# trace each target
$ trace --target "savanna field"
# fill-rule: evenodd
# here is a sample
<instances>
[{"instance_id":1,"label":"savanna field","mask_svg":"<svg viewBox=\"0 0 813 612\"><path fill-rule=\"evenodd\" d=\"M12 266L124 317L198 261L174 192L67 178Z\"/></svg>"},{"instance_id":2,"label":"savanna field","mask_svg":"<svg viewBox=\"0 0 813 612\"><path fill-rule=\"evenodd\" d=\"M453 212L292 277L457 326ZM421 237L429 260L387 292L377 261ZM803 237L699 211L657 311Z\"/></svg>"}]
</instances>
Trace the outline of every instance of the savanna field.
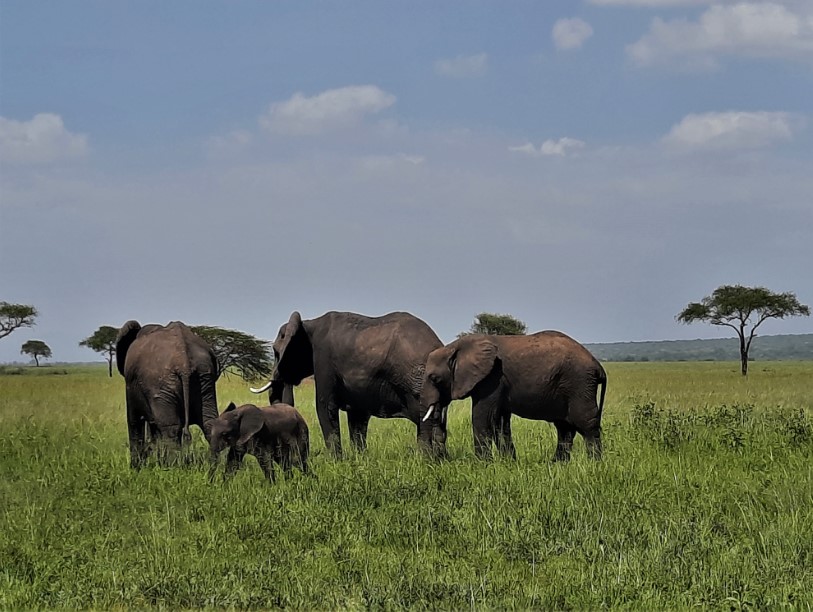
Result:
<instances>
[{"instance_id":1,"label":"savanna field","mask_svg":"<svg viewBox=\"0 0 813 612\"><path fill-rule=\"evenodd\" d=\"M552 424L513 419L518 461L479 462L473 455L468 401L454 404L449 415L449 461L434 463L417 454L414 425L404 420L371 420L368 453L338 461L328 458L316 418L312 385L297 388L297 405L310 425L314 479L298 474L269 486L252 456L232 481L208 483L205 440L196 428L192 464L182 468L129 470L122 377L107 378L106 367L52 367L0 373L0 608L165 608L424 609L580 609L613 608L811 609L813 596L813 362L753 362L746 380L735 363L606 363L609 381L604 420L605 460L596 464L586 459L582 440L577 438L571 464L551 464L556 434ZM243 381L235 377L218 382L218 404L257 402ZM350 447L343 416L343 446Z\"/></svg>"}]
</instances>

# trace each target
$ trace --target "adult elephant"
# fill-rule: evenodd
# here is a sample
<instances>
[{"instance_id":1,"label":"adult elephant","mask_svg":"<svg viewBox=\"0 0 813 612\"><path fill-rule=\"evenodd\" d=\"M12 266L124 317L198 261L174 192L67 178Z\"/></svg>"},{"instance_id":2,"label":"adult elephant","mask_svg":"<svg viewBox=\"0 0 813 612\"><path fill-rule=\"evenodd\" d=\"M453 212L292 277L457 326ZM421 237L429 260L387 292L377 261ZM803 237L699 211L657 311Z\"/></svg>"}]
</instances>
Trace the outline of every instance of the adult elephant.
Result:
<instances>
[{"instance_id":1,"label":"adult elephant","mask_svg":"<svg viewBox=\"0 0 813 612\"><path fill-rule=\"evenodd\" d=\"M576 431L584 437L590 456L597 459L601 456L600 424L607 382L605 370L586 348L565 334L555 331L544 331L526 336L468 335L432 352L428 357L421 397L423 405L427 407L425 418L430 418L437 408L452 401L472 397L472 422L475 452L481 459L490 455L492 441L502 454L516 458L510 423L512 414L525 418L553 422L557 429L558 439L554 460L568 460ZM596 401L597 387L601 387L600 401Z\"/></svg>"},{"instance_id":2,"label":"adult elephant","mask_svg":"<svg viewBox=\"0 0 813 612\"><path fill-rule=\"evenodd\" d=\"M192 424L200 426L208 441L210 430L210 422L218 417L216 390L218 367L216 356L206 342L194 333L182 322L172 322L165 326L153 324L142 326L136 321L132 320L125 323L119 331L116 342L117 368L125 380L128 430L130 447L131 467L137 469L142 466L150 450L146 435L176 451L183 442L191 439L189 428Z\"/></svg>"},{"instance_id":3,"label":"adult elephant","mask_svg":"<svg viewBox=\"0 0 813 612\"><path fill-rule=\"evenodd\" d=\"M281 328L273 345L276 362L275 371L271 381L261 389L251 389L257 393L268 390L271 403L293 399L287 395L291 385L298 385L305 377L314 376L317 414L326 445L336 457L342 455L339 410L347 411L350 438L356 450L365 450L369 419L373 416L383 418L407 418L416 425L418 443L421 448L436 455L444 455L446 438L446 404L440 405L431 419L421 420L425 412L419 403L426 358L430 352L442 346L442 342L427 324L409 313L396 312L375 318L348 312L329 312L317 318L303 321L299 312L295 311Z\"/></svg>"}]
</instances>

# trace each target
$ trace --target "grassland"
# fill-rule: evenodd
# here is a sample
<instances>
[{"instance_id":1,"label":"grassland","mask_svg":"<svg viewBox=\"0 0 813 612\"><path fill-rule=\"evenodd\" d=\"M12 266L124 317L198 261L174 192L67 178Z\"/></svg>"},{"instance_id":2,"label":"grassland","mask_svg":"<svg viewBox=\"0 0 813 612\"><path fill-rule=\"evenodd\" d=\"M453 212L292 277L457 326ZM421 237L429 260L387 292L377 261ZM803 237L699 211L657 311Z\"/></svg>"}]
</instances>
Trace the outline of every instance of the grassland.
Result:
<instances>
[{"instance_id":1,"label":"grassland","mask_svg":"<svg viewBox=\"0 0 813 612\"><path fill-rule=\"evenodd\" d=\"M414 427L406 421L372 421L368 453L336 463L325 454L313 407L313 389L298 389L297 403L311 425L314 479L297 476L268 486L253 458L232 481L208 484L205 467L129 471L121 377L107 378L106 368L62 368L63 375L0 375L0 607L7 608L233 607L318 609L475 608L597 609L774 608L810 609L813 604L813 363L805 362L754 363L746 381L735 363L608 364L609 388L604 424L605 461L589 463L579 439L569 465L551 465L556 436L550 423L514 421L519 461L479 462L473 456L467 405L454 406L450 418L450 461L429 463L415 452ZM219 383L219 403L254 401L243 382L233 378ZM195 451L203 454L203 438L196 432Z\"/></svg>"}]
</instances>

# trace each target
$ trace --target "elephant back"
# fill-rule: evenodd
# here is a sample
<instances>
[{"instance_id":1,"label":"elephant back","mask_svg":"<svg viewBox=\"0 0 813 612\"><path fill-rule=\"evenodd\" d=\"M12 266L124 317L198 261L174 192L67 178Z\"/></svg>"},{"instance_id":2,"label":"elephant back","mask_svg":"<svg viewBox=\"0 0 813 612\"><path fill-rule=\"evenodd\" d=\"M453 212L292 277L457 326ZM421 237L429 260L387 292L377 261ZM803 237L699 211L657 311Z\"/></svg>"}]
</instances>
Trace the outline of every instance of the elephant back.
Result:
<instances>
[{"instance_id":1,"label":"elephant back","mask_svg":"<svg viewBox=\"0 0 813 612\"><path fill-rule=\"evenodd\" d=\"M142 328L138 321L130 320L125 323L119 330L116 340L116 357L117 369L123 377L127 353L133 341L135 340Z\"/></svg>"}]
</instances>

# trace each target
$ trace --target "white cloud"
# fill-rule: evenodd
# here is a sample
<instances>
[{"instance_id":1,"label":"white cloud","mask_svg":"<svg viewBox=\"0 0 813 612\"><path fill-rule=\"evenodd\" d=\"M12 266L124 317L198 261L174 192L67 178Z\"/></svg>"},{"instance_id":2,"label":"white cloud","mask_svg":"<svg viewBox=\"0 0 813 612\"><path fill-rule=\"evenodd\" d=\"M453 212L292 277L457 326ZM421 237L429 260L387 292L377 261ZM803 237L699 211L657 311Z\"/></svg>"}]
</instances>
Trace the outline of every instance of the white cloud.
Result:
<instances>
[{"instance_id":1,"label":"white cloud","mask_svg":"<svg viewBox=\"0 0 813 612\"><path fill-rule=\"evenodd\" d=\"M537 148L529 142L522 145L509 147L509 151L520 153L535 157L540 156L565 156L585 146L584 142L580 140L568 137L563 137L557 140L549 139L545 141Z\"/></svg>"},{"instance_id":2,"label":"white cloud","mask_svg":"<svg viewBox=\"0 0 813 612\"><path fill-rule=\"evenodd\" d=\"M714 0L590 0L591 4L602 6L634 6L658 8L662 7L692 5L709 4Z\"/></svg>"},{"instance_id":3,"label":"white cloud","mask_svg":"<svg viewBox=\"0 0 813 612\"><path fill-rule=\"evenodd\" d=\"M377 113L393 105L397 98L373 85L363 86L350 86L328 90L310 97L298 92L287 101L273 103L266 114L262 115L259 120L261 127L275 133L302 134L315 134L328 130L352 125L360 121L365 115Z\"/></svg>"},{"instance_id":4,"label":"white cloud","mask_svg":"<svg viewBox=\"0 0 813 612\"><path fill-rule=\"evenodd\" d=\"M480 53L475 55L463 56L462 55L451 59L442 59L435 62L435 71L438 75L460 78L482 76L486 73L488 66L488 57L486 53Z\"/></svg>"},{"instance_id":5,"label":"white cloud","mask_svg":"<svg viewBox=\"0 0 813 612\"><path fill-rule=\"evenodd\" d=\"M813 12L809 5L806 13L800 8L794 9L775 2L741 2L730 6L714 5L703 12L697 21L682 19L666 21L659 18L654 19L649 30L641 39L627 47L627 53L636 63L643 66L674 62L678 62L694 68L715 68L718 64L718 55L742 55L751 57L805 59L813 60Z\"/></svg>"},{"instance_id":6,"label":"white cloud","mask_svg":"<svg viewBox=\"0 0 813 612\"><path fill-rule=\"evenodd\" d=\"M514 146L509 147L509 151L514 152L522 153L527 155L534 156L538 155L538 152L536 148L532 143L529 142L522 145Z\"/></svg>"},{"instance_id":7,"label":"white cloud","mask_svg":"<svg viewBox=\"0 0 813 612\"><path fill-rule=\"evenodd\" d=\"M225 157L237 154L250 145L254 137L249 131L238 129L221 136L214 136L210 138L206 144L209 154L215 157Z\"/></svg>"},{"instance_id":8,"label":"white cloud","mask_svg":"<svg viewBox=\"0 0 813 612\"><path fill-rule=\"evenodd\" d=\"M87 154L88 150L87 136L82 134L73 134L66 129L61 116L51 113L36 114L30 121L18 121L0 117L0 160L17 163L45 163L54 161L79 158Z\"/></svg>"},{"instance_id":9,"label":"white cloud","mask_svg":"<svg viewBox=\"0 0 813 612\"><path fill-rule=\"evenodd\" d=\"M559 49L572 49L581 47L584 42L593 34L593 29L587 22L579 18L573 18L569 19L559 19L554 25L552 29L552 36L555 46Z\"/></svg>"},{"instance_id":10,"label":"white cloud","mask_svg":"<svg viewBox=\"0 0 813 612\"><path fill-rule=\"evenodd\" d=\"M696 149L700 148L723 149L757 148L768 146L777 142L790 140L797 126L792 115L782 112L732 112L713 112L701 114L689 114L676 124L662 140L664 144L678 148Z\"/></svg>"},{"instance_id":11,"label":"white cloud","mask_svg":"<svg viewBox=\"0 0 813 612\"><path fill-rule=\"evenodd\" d=\"M687 6L735 4L743 2L743 0L589 0L590 4L601 6L622 7L665 8ZM751 0L752 3L761 3L782 4L792 6L802 6L810 0Z\"/></svg>"}]
</instances>

